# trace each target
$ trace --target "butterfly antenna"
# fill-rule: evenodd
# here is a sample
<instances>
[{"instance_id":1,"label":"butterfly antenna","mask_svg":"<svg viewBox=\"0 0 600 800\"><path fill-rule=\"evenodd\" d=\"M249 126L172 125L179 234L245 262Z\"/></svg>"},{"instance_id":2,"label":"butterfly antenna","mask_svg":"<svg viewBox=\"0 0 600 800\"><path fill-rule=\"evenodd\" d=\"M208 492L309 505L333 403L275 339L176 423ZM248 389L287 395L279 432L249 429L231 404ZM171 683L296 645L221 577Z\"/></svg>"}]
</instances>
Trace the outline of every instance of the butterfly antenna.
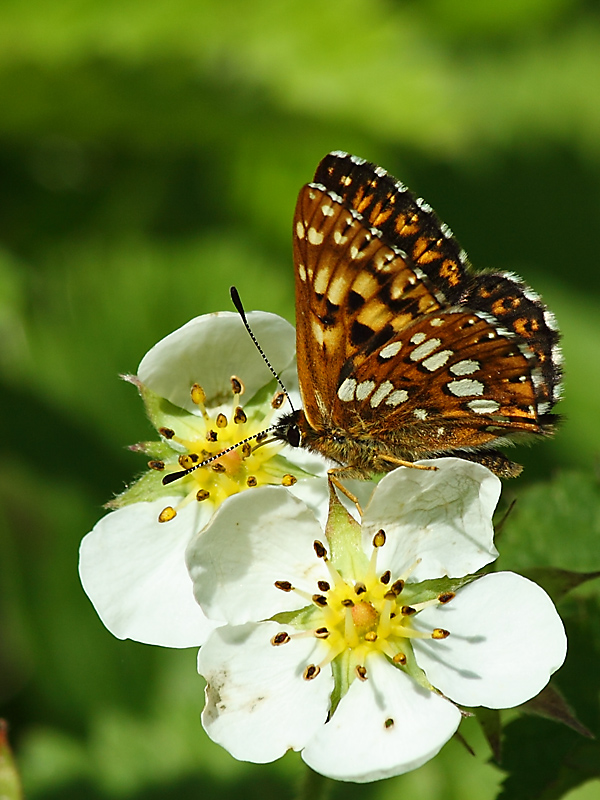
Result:
<instances>
[{"instance_id":1,"label":"butterfly antenna","mask_svg":"<svg viewBox=\"0 0 600 800\"><path fill-rule=\"evenodd\" d=\"M162 485L167 485L176 481L190 474L196 470L209 464L219 459L228 453L247 443L261 437L260 445L269 443L275 440L270 440L263 442L262 438L278 426L271 426L258 433L248 437L209 457L201 461L186 469L171 473L164 476L162 480Z\"/></svg>"},{"instance_id":2,"label":"butterfly antenna","mask_svg":"<svg viewBox=\"0 0 600 800\"><path fill-rule=\"evenodd\" d=\"M248 323L244 309L238 292L235 286L230 286L230 294L232 301L244 324L246 329L254 344L267 366L278 383L289 403L293 412L295 410L290 397L285 386L264 352Z\"/></svg>"}]
</instances>

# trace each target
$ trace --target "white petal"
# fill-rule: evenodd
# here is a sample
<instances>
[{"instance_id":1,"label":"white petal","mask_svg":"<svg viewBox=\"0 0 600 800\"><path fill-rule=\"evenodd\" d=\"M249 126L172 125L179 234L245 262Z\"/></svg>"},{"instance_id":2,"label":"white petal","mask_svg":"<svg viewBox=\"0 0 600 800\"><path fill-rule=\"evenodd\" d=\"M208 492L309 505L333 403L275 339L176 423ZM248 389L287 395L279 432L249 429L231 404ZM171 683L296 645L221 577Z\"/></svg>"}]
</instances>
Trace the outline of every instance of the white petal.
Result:
<instances>
[{"instance_id":1,"label":"white petal","mask_svg":"<svg viewBox=\"0 0 600 800\"><path fill-rule=\"evenodd\" d=\"M193 598L192 583L185 567L185 549L201 520L200 504L194 503L184 508L172 521L160 524L157 520L158 514L170 502L168 497L153 502L132 504L111 512L101 519L81 543L79 569L82 585L105 626L118 638L171 647L188 647L202 644L214 626L205 616Z\"/></svg>"},{"instance_id":2,"label":"white petal","mask_svg":"<svg viewBox=\"0 0 600 800\"><path fill-rule=\"evenodd\" d=\"M433 757L455 732L460 722L461 716L457 708L447 700L418 686L413 680L382 657L374 657L367 662L368 679L364 682L355 680L330 720L309 743L303 752L303 759L315 771L338 780L366 782L394 776L415 769Z\"/></svg>"},{"instance_id":3,"label":"white petal","mask_svg":"<svg viewBox=\"0 0 600 800\"><path fill-rule=\"evenodd\" d=\"M514 573L500 572L487 575L461 589L448 605L423 610L418 616L418 628L442 627L450 631L450 636L443 640L413 640L416 657L431 683L456 702L468 706L484 705L491 708L508 708L522 703L538 694L548 682L550 677L563 663L566 652L566 638L562 622L549 596L536 584Z\"/></svg>"},{"instance_id":4,"label":"white petal","mask_svg":"<svg viewBox=\"0 0 600 800\"><path fill-rule=\"evenodd\" d=\"M151 390L181 408L197 414L197 408L190 398L190 387L198 382L206 392L208 405L218 405L232 398L230 378L235 375L243 381L246 390L240 401L247 401L262 387L272 380L272 376L245 329L239 314L231 312L221 312L195 318L160 341L143 358L138 369L138 378ZM260 312L251 312L246 316L275 370L281 371L294 359L295 335L293 327L277 315Z\"/></svg>"},{"instance_id":5,"label":"white petal","mask_svg":"<svg viewBox=\"0 0 600 800\"><path fill-rule=\"evenodd\" d=\"M389 568L395 576L416 564L410 579L415 581L444 576L459 577L476 571L496 558L498 554L493 542L492 515L498 500L501 487L499 479L482 465L454 458L445 458L418 463L436 465L437 471L427 471L403 467L394 470L380 481L365 512L362 529L365 549L369 553L373 536L380 528L386 531L387 540L378 557L378 568Z\"/></svg>"},{"instance_id":6,"label":"white petal","mask_svg":"<svg viewBox=\"0 0 600 800\"><path fill-rule=\"evenodd\" d=\"M333 682L330 667L308 682L302 678L305 667L322 659L325 644L313 638L294 639L284 645L274 646L269 643L272 636L285 629L276 623L266 622L235 627L226 626L215 631L199 653L198 670L207 679L206 706L202 715L202 723L211 739L224 747L237 759L259 763L270 762L280 757L289 749L300 750L326 719Z\"/></svg>"},{"instance_id":7,"label":"white petal","mask_svg":"<svg viewBox=\"0 0 600 800\"><path fill-rule=\"evenodd\" d=\"M193 539L187 551L188 568L193 579L196 598L210 618L238 625L250 621L259 621L282 611L295 610L311 604L293 592L285 592L275 587L275 581L288 581L298 588L313 593L317 591L316 581L330 577L323 563L317 558L314 549L314 539L324 540L324 534L311 511L299 500L282 487L260 487L231 497L218 510L207 528Z\"/></svg>"}]
</instances>

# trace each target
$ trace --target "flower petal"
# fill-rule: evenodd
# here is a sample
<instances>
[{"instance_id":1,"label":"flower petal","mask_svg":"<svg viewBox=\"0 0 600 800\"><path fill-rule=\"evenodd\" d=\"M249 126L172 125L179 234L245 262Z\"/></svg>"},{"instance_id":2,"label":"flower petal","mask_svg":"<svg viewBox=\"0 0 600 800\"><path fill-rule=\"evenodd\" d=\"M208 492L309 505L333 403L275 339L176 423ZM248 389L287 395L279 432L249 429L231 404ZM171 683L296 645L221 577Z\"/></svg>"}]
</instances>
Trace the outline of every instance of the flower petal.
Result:
<instances>
[{"instance_id":1,"label":"flower petal","mask_svg":"<svg viewBox=\"0 0 600 800\"><path fill-rule=\"evenodd\" d=\"M419 627L441 627L450 631L450 636L443 640L413 640L416 658L431 683L456 702L469 706L484 705L491 708L509 708L522 703L538 694L563 662L566 654L566 636L562 622L549 596L536 584L514 573L500 572L487 575L462 588L450 603L420 612L415 624Z\"/></svg>"},{"instance_id":2,"label":"flower petal","mask_svg":"<svg viewBox=\"0 0 600 800\"><path fill-rule=\"evenodd\" d=\"M209 526L192 540L187 552L187 562L197 600L209 618L237 625L250 621L259 621L280 612L298 609L309 605L310 601L292 592L285 592L275 587L275 581L288 581L298 588L314 593L317 580L329 578L326 567L316 556L313 545L315 539L323 539L324 535L313 514L304 503L281 487L260 487L231 497L218 509Z\"/></svg>"},{"instance_id":3,"label":"flower petal","mask_svg":"<svg viewBox=\"0 0 600 800\"><path fill-rule=\"evenodd\" d=\"M368 677L366 681L355 680L329 721L321 728L303 751L302 757L313 770L337 780L360 782L368 782L398 775L416 768L435 756L456 730L462 715L453 704L437 695L418 686L412 679L381 656L371 657L367 663Z\"/></svg>"},{"instance_id":4,"label":"flower petal","mask_svg":"<svg viewBox=\"0 0 600 800\"><path fill-rule=\"evenodd\" d=\"M202 644L214 626L205 616L193 598L192 584L185 566L185 549L193 533L202 522L200 504L195 503L185 507L168 523L158 523L158 514L170 502L167 497L153 502L132 504L111 512L101 519L81 543L79 569L82 585L104 624L116 637L171 647L188 647Z\"/></svg>"},{"instance_id":5,"label":"flower petal","mask_svg":"<svg viewBox=\"0 0 600 800\"><path fill-rule=\"evenodd\" d=\"M369 551L374 533L383 528L388 535L387 543L380 551L377 567L390 569L397 576L412 566L411 581L417 581L445 576L460 577L476 571L496 558L498 554L493 542L493 529L491 518L499 497L501 487L499 479L483 466L457 458L446 458L419 462L436 466L436 471L425 471L412 468L400 467L384 477L375 490L363 518L363 540L365 551Z\"/></svg>"},{"instance_id":6,"label":"flower petal","mask_svg":"<svg viewBox=\"0 0 600 800\"><path fill-rule=\"evenodd\" d=\"M190 398L190 387L197 382L203 387L210 405L218 405L232 398L230 377L234 375L242 379L245 386L243 401L250 400L257 391L271 381L273 377L246 331L238 313L219 312L193 319L157 343L143 358L138 369L138 378L150 389L179 407L197 414L197 408ZM293 361L295 349L295 335L293 327L286 321L276 315L262 312L251 312L246 316L275 370L280 372Z\"/></svg>"},{"instance_id":7,"label":"flower petal","mask_svg":"<svg viewBox=\"0 0 600 800\"><path fill-rule=\"evenodd\" d=\"M198 671L207 679L206 704L201 721L211 739L224 747L237 759L259 763L270 762L280 757L289 749L300 750L326 719L333 682L331 670L325 670L312 680L304 680L302 676L306 666L319 661L324 645L314 638L295 639L281 646L270 645L271 637L285 629L277 623L265 622L257 625L227 626L217 629L199 652Z\"/></svg>"}]
</instances>

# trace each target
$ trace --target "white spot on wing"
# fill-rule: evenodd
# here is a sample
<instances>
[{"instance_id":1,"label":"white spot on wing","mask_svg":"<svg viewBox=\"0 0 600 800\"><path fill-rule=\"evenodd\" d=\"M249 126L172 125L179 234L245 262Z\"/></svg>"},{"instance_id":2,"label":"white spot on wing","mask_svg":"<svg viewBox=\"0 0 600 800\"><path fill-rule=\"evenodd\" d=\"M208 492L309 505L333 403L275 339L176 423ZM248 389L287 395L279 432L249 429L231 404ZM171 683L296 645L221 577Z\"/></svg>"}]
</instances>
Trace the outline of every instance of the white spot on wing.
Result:
<instances>
[{"instance_id":1,"label":"white spot on wing","mask_svg":"<svg viewBox=\"0 0 600 800\"><path fill-rule=\"evenodd\" d=\"M473 400L467 403L468 407L475 413L482 414L488 414L497 412L501 406L498 402L491 400L481 399L479 400Z\"/></svg>"},{"instance_id":2,"label":"white spot on wing","mask_svg":"<svg viewBox=\"0 0 600 800\"><path fill-rule=\"evenodd\" d=\"M443 325L444 324L444 320L440 318L435 318L430 321L430 325L433 327L438 327Z\"/></svg>"},{"instance_id":3,"label":"white spot on wing","mask_svg":"<svg viewBox=\"0 0 600 800\"><path fill-rule=\"evenodd\" d=\"M379 353L379 357L383 359L388 359L394 357L400 350L402 346L402 341L397 341L389 344L385 346L381 349Z\"/></svg>"},{"instance_id":4,"label":"white spot on wing","mask_svg":"<svg viewBox=\"0 0 600 800\"><path fill-rule=\"evenodd\" d=\"M404 402L408 399L408 391L401 389L392 392L386 399L385 404L393 407L398 405Z\"/></svg>"},{"instance_id":5,"label":"white spot on wing","mask_svg":"<svg viewBox=\"0 0 600 800\"><path fill-rule=\"evenodd\" d=\"M300 220L296 224L296 234L299 239L303 239L305 235L305 229L303 224Z\"/></svg>"},{"instance_id":6,"label":"white spot on wing","mask_svg":"<svg viewBox=\"0 0 600 800\"><path fill-rule=\"evenodd\" d=\"M323 242L324 234L313 227L310 227L307 232L307 238L310 244L315 245L319 245Z\"/></svg>"},{"instance_id":7,"label":"white spot on wing","mask_svg":"<svg viewBox=\"0 0 600 800\"><path fill-rule=\"evenodd\" d=\"M426 369L432 372L445 365L450 356L454 354L452 350L444 350L425 359L422 364Z\"/></svg>"},{"instance_id":8,"label":"white spot on wing","mask_svg":"<svg viewBox=\"0 0 600 800\"><path fill-rule=\"evenodd\" d=\"M354 400L354 396L357 382L354 378L346 378L340 386L337 393L340 400L344 402L349 402Z\"/></svg>"},{"instance_id":9,"label":"white spot on wing","mask_svg":"<svg viewBox=\"0 0 600 800\"><path fill-rule=\"evenodd\" d=\"M420 408L416 408L413 412L414 416L418 419L422 420L423 422L427 417L427 411L424 409Z\"/></svg>"},{"instance_id":10,"label":"white spot on wing","mask_svg":"<svg viewBox=\"0 0 600 800\"><path fill-rule=\"evenodd\" d=\"M324 216L333 216L335 212L334 208L330 205L328 204L324 204L321 206L321 210Z\"/></svg>"},{"instance_id":11,"label":"white spot on wing","mask_svg":"<svg viewBox=\"0 0 600 800\"><path fill-rule=\"evenodd\" d=\"M306 270L304 264L298 262L297 267L298 274L300 278L304 283L306 280Z\"/></svg>"},{"instance_id":12,"label":"white spot on wing","mask_svg":"<svg viewBox=\"0 0 600 800\"><path fill-rule=\"evenodd\" d=\"M371 407L375 408L379 406L381 403L393 389L393 385L390 381L386 381L380 385L371 397L370 402Z\"/></svg>"},{"instance_id":13,"label":"white spot on wing","mask_svg":"<svg viewBox=\"0 0 600 800\"><path fill-rule=\"evenodd\" d=\"M426 338L426 334L422 332L418 332L411 337L410 342L411 343L417 345L424 341Z\"/></svg>"},{"instance_id":14,"label":"white spot on wing","mask_svg":"<svg viewBox=\"0 0 600 800\"><path fill-rule=\"evenodd\" d=\"M375 387L376 383L372 380L366 380L358 384L356 388L356 398L358 401L362 401L366 399L371 393Z\"/></svg>"},{"instance_id":15,"label":"white spot on wing","mask_svg":"<svg viewBox=\"0 0 600 800\"><path fill-rule=\"evenodd\" d=\"M410 355L410 359L414 361L419 361L427 356L441 344L441 340L437 338L433 338L425 341L414 349ZM416 337L413 337L412 341Z\"/></svg>"},{"instance_id":16,"label":"white spot on wing","mask_svg":"<svg viewBox=\"0 0 600 800\"><path fill-rule=\"evenodd\" d=\"M460 361L450 367L449 369L451 373L457 376L465 375L469 375L481 368L480 367L480 363L474 360L467 359Z\"/></svg>"},{"instance_id":17,"label":"white spot on wing","mask_svg":"<svg viewBox=\"0 0 600 800\"><path fill-rule=\"evenodd\" d=\"M450 381L447 385L450 392L458 397L464 397L483 394L484 390L484 385L479 381L467 378L460 380Z\"/></svg>"}]
</instances>

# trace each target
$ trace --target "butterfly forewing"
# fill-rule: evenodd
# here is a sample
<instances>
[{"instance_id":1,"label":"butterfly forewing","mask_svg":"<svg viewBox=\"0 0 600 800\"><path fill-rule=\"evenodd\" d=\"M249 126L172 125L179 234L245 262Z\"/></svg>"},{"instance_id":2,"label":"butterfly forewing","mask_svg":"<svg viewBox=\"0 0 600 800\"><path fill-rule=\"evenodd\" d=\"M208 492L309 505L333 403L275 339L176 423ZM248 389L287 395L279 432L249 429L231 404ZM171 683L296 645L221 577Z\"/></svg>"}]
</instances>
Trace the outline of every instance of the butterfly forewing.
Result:
<instances>
[{"instance_id":1,"label":"butterfly forewing","mask_svg":"<svg viewBox=\"0 0 600 800\"><path fill-rule=\"evenodd\" d=\"M554 418L549 412L560 395L560 354L555 320L537 295L511 273L472 273L463 250L432 209L379 167L347 154L331 152L318 166L314 182L301 189L294 218L298 371L304 409L297 419L303 445L334 459L355 475L393 468L395 463L437 455L470 453L524 433L549 434ZM505 474L516 474L512 464L498 453ZM494 453L484 459L494 469Z\"/></svg>"}]
</instances>

